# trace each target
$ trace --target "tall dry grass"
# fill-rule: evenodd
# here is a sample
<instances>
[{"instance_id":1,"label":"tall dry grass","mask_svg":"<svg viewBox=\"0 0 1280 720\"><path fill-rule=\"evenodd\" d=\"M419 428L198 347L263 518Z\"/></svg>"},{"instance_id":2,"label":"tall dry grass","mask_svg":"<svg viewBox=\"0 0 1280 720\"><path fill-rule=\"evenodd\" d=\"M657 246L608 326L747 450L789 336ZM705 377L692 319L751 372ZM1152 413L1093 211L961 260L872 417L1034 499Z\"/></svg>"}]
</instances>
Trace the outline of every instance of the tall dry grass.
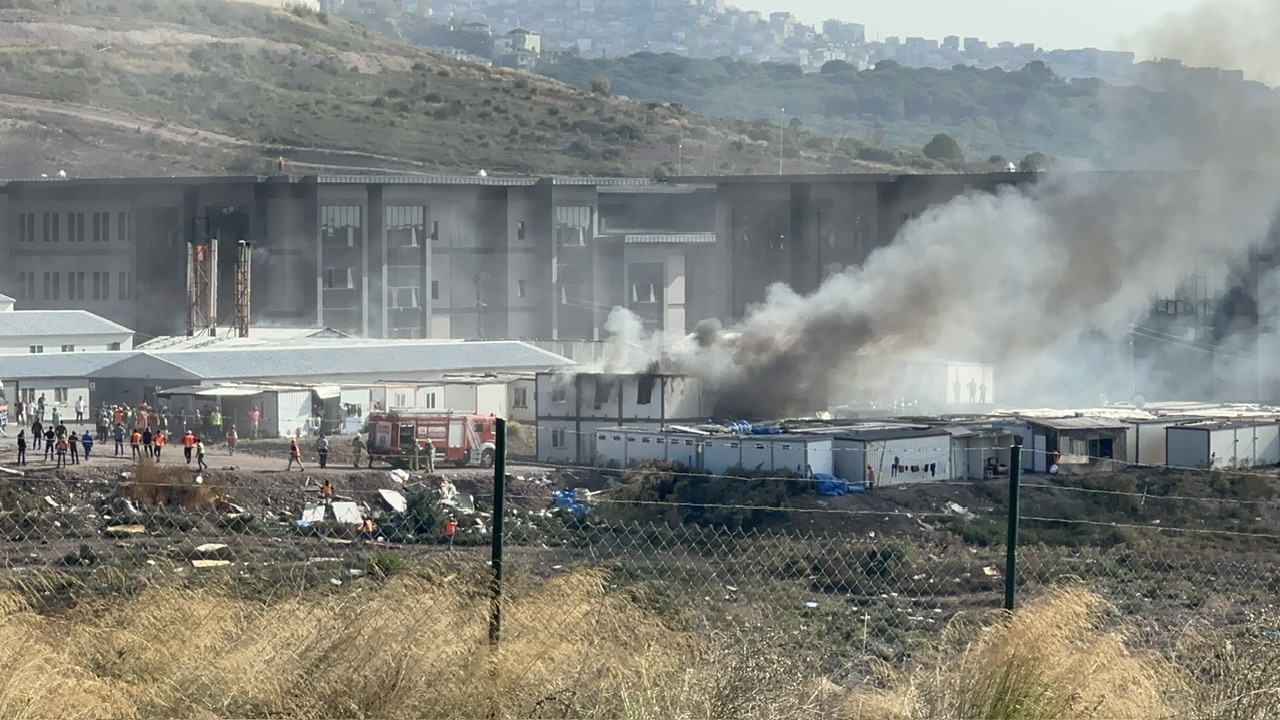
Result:
<instances>
[{"instance_id":1,"label":"tall dry grass","mask_svg":"<svg viewBox=\"0 0 1280 720\"><path fill-rule=\"evenodd\" d=\"M783 658L772 659L766 633L742 642L736 637L695 635L670 629L633 593L608 592L599 574L570 573L515 589L505 610L503 642L495 653L487 645L488 605L482 574L420 568L380 581L366 581L357 591L308 591L271 604L244 599L229 590L174 585L148 588L132 596L86 603L52 616L38 614L17 594L0 596L0 718L242 718L664 718L811 718L822 699L810 688L809 675Z\"/></svg>"},{"instance_id":2,"label":"tall dry grass","mask_svg":"<svg viewBox=\"0 0 1280 720\"><path fill-rule=\"evenodd\" d=\"M57 576L32 582L23 591L0 592L0 718L33 718L616 718L670 720L725 718L848 718L858 720L1073 720L1087 718L1172 718L1229 720L1280 717L1280 644L1256 634L1209 630L1189 635L1169 657L1134 650L1110 608L1096 596L1075 588L1054 591L1000 621L953 624L936 647L909 667L882 670L877 691L840 688L820 676L812 657L796 653L803 630L754 618L730 633L672 629L641 590L611 591L603 574L578 572L513 585L505 612L503 642L496 652L487 645L488 608L484 571L423 564L388 578L299 591L283 599L247 599L232 583L159 585L107 599L83 598L75 607L37 613L30 601L58 586Z\"/></svg>"},{"instance_id":3,"label":"tall dry grass","mask_svg":"<svg viewBox=\"0 0 1280 720\"><path fill-rule=\"evenodd\" d=\"M1060 588L994 624L953 624L935 650L905 669L882 668L880 689L852 692L845 702L845 711L856 720L1090 720L1146 720L1150 719L1221 720L1280 718L1280 643L1263 635L1220 628L1183 636L1176 653L1166 656L1133 648L1123 623L1114 620L1108 603L1080 588Z\"/></svg>"}]
</instances>

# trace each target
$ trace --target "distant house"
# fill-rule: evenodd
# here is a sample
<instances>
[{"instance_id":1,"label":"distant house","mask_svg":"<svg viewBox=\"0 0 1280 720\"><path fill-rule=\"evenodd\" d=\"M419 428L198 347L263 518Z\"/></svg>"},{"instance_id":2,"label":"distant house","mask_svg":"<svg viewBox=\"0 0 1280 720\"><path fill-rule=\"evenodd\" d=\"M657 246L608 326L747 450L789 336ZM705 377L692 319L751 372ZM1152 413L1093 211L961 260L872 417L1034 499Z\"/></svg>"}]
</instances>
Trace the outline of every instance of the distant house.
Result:
<instances>
[{"instance_id":1,"label":"distant house","mask_svg":"<svg viewBox=\"0 0 1280 720\"><path fill-rule=\"evenodd\" d=\"M540 33L524 28L517 28L507 33L507 37L510 38L512 50L517 52L522 51L526 51L536 56L542 52L542 37Z\"/></svg>"},{"instance_id":2,"label":"distant house","mask_svg":"<svg viewBox=\"0 0 1280 720\"><path fill-rule=\"evenodd\" d=\"M492 36L492 31L489 25L481 22L473 22L475 21L465 23L459 27L459 31L463 32L481 34L488 36Z\"/></svg>"},{"instance_id":3,"label":"distant house","mask_svg":"<svg viewBox=\"0 0 1280 720\"><path fill-rule=\"evenodd\" d=\"M133 346L133 331L109 320L84 310L14 310L14 299L0 295L0 354L36 354L98 351L131 350Z\"/></svg>"}]
</instances>

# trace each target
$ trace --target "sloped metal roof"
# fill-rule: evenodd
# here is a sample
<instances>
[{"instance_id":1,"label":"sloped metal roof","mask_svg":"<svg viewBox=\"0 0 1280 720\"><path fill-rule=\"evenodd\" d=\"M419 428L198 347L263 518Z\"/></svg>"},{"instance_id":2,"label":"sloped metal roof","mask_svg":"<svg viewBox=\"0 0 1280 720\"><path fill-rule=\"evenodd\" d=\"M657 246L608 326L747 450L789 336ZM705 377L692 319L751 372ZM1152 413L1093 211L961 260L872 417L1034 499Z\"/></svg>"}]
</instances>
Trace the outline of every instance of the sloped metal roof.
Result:
<instances>
[{"instance_id":1,"label":"sloped metal roof","mask_svg":"<svg viewBox=\"0 0 1280 720\"><path fill-rule=\"evenodd\" d=\"M38 337L92 335L131 335L132 331L112 321L84 310L16 310L0 312L0 337Z\"/></svg>"},{"instance_id":2,"label":"sloped metal roof","mask_svg":"<svg viewBox=\"0 0 1280 720\"><path fill-rule=\"evenodd\" d=\"M369 379L410 375L428 376L460 371L547 369L573 364L563 357L519 341L468 341L438 342L425 341L376 344L355 343L338 346L275 347L162 351L152 351L150 356L203 379L278 379L284 381L347 376L361 376Z\"/></svg>"},{"instance_id":3,"label":"sloped metal roof","mask_svg":"<svg viewBox=\"0 0 1280 720\"><path fill-rule=\"evenodd\" d=\"M137 354L132 351L103 351L99 352L80 352L37 354L0 355L0 378L5 381L50 378L78 378L87 377L100 370Z\"/></svg>"}]
</instances>

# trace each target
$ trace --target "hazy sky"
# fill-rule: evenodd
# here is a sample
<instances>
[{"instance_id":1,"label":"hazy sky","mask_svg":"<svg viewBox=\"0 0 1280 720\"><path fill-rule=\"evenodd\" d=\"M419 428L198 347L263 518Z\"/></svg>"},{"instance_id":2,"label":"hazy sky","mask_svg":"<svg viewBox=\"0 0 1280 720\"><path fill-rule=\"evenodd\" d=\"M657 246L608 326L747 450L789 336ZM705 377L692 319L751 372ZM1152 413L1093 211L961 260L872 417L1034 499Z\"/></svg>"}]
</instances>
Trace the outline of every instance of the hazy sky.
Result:
<instances>
[{"instance_id":1,"label":"hazy sky","mask_svg":"<svg viewBox=\"0 0 1280 720\"><path fill-rule=\"evenodd\" d=\"M854 3L843 0L790 0L786 3L772 3L777 9L788 8L804 22L819 22L831 18L866 24L868 40L894 35L940 39L947 35L977 36L993 44L999 41L1032 42L1045 49L1088 47L1141 50L1122 41L1123 36L1132 36L1169 13L1183 11L1200 4L1202 0L884 0ZM766 10L769 3L748 0L730 3L743 8Z\"/></svg>"}]
</instances>

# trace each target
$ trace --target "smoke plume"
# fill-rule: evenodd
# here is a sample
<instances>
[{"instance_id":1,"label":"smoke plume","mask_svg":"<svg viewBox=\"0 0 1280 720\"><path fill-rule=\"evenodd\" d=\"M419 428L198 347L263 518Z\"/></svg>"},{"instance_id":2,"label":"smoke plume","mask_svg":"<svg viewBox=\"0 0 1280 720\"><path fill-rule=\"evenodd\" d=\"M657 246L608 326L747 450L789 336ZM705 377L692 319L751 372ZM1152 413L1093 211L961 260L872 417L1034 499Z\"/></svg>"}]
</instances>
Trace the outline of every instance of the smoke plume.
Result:
<instances>
[{"instance_id":1,"label":"smoke plume","mask_svg":"<svg viewBox=\"0 0 1280 720\"><path fill-rule=\"evenodd\" d=\"M1183 397L1208 391L1220 378L1254 371L1251 340L1235 352L1215 353L1203 374L1168 358L1136 363L1127 350L1135 325L1142 341L1189 352L1206 349L1205 340L1143 328L1156 297L1169 297L1192 274L1209 287L1226 289L1246 263L1249 252L1267 237L1280 196L1280 113L1245 99L1219 96L1211 113L1191 108L1175 121L1175 132L1139 148L1115 148L1116 164L1126 172L1049 171L1032 184L991 194L973 192L936 207L905 225L892 243L873 252L864 265L832 275L813 293L802 297L781 284L770 288L766 300L729 328L706 325L667 353L671 367L703 377L720 393L720 414L762 418L812 410L862 397L891 396L912 371L906 360L953 359L995 364L1005 401L1036 404L1097 402L1101 392L1126 401L1132 391ZM1224 50L1236 40L1238 1L1203 7L1190 16L1166 21L1151 37L1152 46L1177 55L1193 29L1201 47ZM1260 40L1235 46L1231 54L1197 56L1260 71L1280 46ZM1256 7L1252 17L1275 30L1276 9ZM1256 297L1260 307L1277 303ZM1250 37L1268 35L1256 27Z\"/></svg>"},{"instance_id":2,"label":"smoke plume","mask_svg":"<svg viewBox=\"0 0 1280 720\"><path fill-rule=\"evenodd\" d=\"M1169 16L1135 40L1141 56L1176 58L1191 66L1243 70L1247 78L1271 85L1280 84L1280 5L1271 0L1219 0L1203 4L1185 13Z\"/></svg>"}]
</instances>

